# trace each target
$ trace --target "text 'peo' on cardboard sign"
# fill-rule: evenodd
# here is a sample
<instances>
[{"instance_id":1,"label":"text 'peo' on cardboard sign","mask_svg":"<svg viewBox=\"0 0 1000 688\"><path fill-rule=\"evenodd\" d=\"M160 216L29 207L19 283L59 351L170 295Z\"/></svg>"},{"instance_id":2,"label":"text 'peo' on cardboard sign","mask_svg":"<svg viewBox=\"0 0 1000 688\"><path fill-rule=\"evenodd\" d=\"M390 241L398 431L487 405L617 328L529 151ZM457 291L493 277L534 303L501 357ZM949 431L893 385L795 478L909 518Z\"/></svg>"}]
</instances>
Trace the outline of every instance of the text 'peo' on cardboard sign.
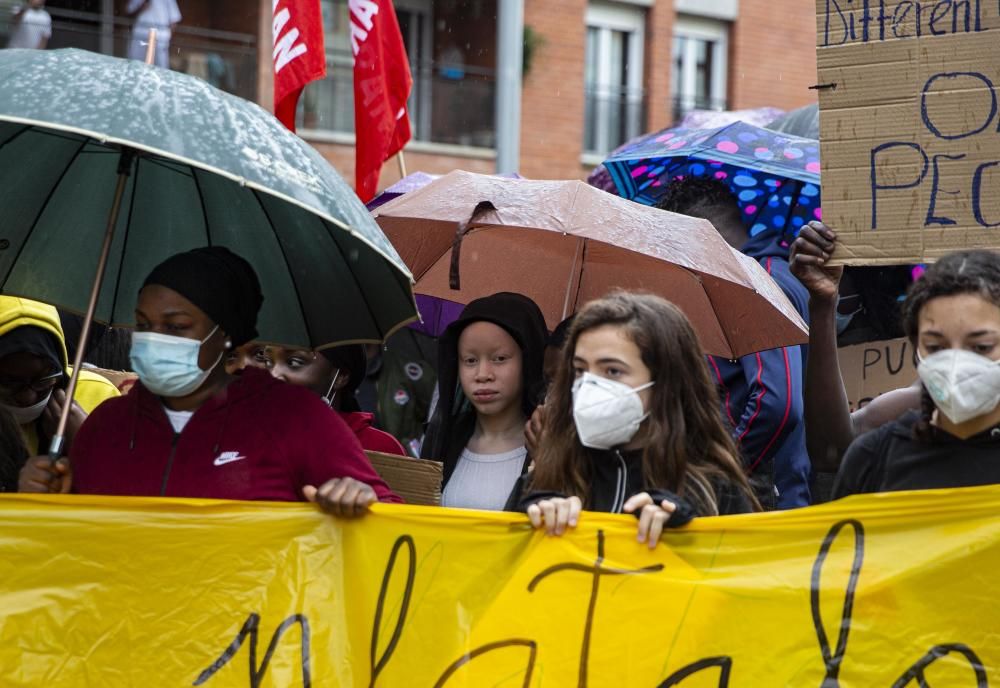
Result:
<instances>
[{"instance_id":1,"label":"text 'peo' on cardboard sign","mask_svg":"<svg viewBox=\"0 0 1000 688\"><path fill-rule=\"evenodd\" d=\"M838 230L842 243L834 258L849 264L886 264L928 262L959 248L1000 248L1000 49L1000 4L995 0L817 0L817 50L824 221Z\"/></svg>"}]
</instances>

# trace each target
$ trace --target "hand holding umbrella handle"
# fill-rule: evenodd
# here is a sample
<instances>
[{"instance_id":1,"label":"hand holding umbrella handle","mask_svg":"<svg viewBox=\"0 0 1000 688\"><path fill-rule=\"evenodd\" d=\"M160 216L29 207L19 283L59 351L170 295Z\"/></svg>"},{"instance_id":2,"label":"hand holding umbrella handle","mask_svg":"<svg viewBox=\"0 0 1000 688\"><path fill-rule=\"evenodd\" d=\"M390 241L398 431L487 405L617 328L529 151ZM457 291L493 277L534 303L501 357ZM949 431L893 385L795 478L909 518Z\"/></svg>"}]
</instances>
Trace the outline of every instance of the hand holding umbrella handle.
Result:
<instances>
[{"instance_id":1,"label":"hand holding umbrella handle","mask_svg":"<svg viewBox=\"0 0 1000 688\"><path fill-rule=\"evenodd\" d=\"M107 226L87 309L83 322L78 345L75 353L70 380L66 392L67 403L63 405L56 431L51 440L48 453L50 458L54 464L63 454L66 440L65 435L75 393L92 322L96 309L100 288L104 275L127 181L131 173L132 164L135 157L135 150L123 146L121 151L118 168L118 177Z\"/></svg>"}]
</instances>

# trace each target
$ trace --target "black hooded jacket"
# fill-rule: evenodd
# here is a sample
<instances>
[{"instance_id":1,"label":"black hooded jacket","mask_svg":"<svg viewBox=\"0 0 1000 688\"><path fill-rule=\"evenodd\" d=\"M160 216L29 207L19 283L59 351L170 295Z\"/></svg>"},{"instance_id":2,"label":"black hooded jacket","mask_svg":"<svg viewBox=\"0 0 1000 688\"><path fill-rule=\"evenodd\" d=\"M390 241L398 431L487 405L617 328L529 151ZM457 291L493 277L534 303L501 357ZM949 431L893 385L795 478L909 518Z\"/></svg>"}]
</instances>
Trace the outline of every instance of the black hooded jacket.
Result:
<instances>
[{"instance_id":1,"label":"black hooded jacket","mask_svg":"<svg viewBox=\"0 0 1000 688\"><path fill-rule=\"evenodd\" d=\"M530 417L544 392L543 367L544 351L548 334L542 314L536 303L524 295L508 292L502 292L470 302L457 320L449 325L438 342L438 381L440 393L438 405L429 425L422 447L421 457L443 461L444 483L448 482L475 428L476 412L462 391L458 375L458 340L463 330L473 322L488 321L504 329L518 344L522 352L522 410L526 418Z\"/></svg>"},{"instance_id":2,"label":"black hooded jacket","mask_svg":"<svg viewBox=\"0 0 1000 688\"><path fill-rule=\"evenodd\" d=\"M625 502L633 496L642 492L648 492L656 504L666 499L678 506L667 525L673 527L684 525L696 516L706 516L693 503L664 488L644 484L641 466L641 450L587 450L592 460L590 481L591 489L591 503L586 508L591 511L613 513L621 513ZM738 486L721 479L711 479L711 485L714 490L720 516L753 512L753 507L749 499ZM523 512L532 504L545 499L568 497L559 492L531 490L529 473L518 481L507 503L506 510Z\"/></svg>"}]
</instances>

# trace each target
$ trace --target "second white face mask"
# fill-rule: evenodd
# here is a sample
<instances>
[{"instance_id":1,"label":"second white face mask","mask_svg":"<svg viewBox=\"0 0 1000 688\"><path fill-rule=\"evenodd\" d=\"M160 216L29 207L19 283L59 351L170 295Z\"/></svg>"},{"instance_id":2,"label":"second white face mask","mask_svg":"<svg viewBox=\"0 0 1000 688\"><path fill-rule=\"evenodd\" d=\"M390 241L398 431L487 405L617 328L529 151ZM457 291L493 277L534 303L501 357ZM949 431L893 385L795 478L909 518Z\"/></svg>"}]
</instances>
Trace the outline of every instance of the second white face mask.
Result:
<instances>
[{"instance_id":1,"label":"second white face mask","mask_svg":"<svg viewBox=\"0 0 1000 688\"><path fill-rule=\"evenodd\" d=\"M963 349L947 349L930 355L920 361L917 370L919 377L931 396L938 410L954 423L960 424L993 411L1000 402L1000 362L985 357Z\"/></svg>"},{"instance_id":2,"label":"second white face mask","mask_svg":"<svg viewBox=\"0 0 1000 688\"><path fill-rule=\"evenodd\" d=\"M652 386L653 381L634 388L619 382L585 372L575 380L573 387L573 416L580 442L587 448L608 449L625 444L632 440L644 420L648 417L638 392Z\"/></svg>"},{"instance_id":3,"label":"second white face mask","mask_svg":"<svg viewBox=\"0 0 1000 688\"><path fill-rule=\"evenodd\" d=\"M2 405L14 418L18 424L23 425L33 422L41 416L48 404L51 398L51 390L45 397L33 405L25 407L3 404Z\"/></svg>"}]
</instances>

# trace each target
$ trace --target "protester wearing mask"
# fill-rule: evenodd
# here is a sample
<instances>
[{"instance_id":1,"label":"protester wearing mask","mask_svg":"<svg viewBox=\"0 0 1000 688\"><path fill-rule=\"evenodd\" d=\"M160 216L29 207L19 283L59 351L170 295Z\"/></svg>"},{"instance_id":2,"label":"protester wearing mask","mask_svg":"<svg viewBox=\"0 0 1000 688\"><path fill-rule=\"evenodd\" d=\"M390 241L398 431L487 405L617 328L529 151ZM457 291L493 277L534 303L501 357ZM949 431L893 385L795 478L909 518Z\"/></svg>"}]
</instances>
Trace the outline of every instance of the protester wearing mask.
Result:
<instances>
[{"instance_id":1,"label":"protester wearing mask","mask_svg":"<svg viewBox=\"0 0 1000 688\"><path fill-rule=\"evenodd\" d=\"M225 373L224 352L256 338L256 317L263 299L256 274L245 260L220 246L176 254L152 270L139 294L130 361L141 382L128 395L101 406L80 429L69 458L53 465L45 456L30 460L21 473L20 490L118 495L195 497L252 500L314 500L336 515L359 515L374 501L400 501L372 469L350 429L314 395L295 386L283 384L265 372L248 368L238 378Z\"/></svg>"},{"instance_id":2,"label":"protester wearing mask","mask_svg":"<svg viewBox=\"0 0 1000 688\"><path fill-rule=\"evenodd\" d=\"M269 370L274 377L288 383L305 387L321 397L347 424L365 450L405 456L406 452L400 443L390 434L377 429L372 424L373 414L362 412L354 395L365 375L367 368L367 359L364 345L356 344L324 349L317 351L260 345L253 347L247 359L248 365Z\"/></svg>"},{"instance_id":3,"label":"protester wearing mask","mask_svg":"<svg viewBox=\"0 0 1000 688\"><path fill-rule=\"evenodd\" d=\"M66 399L64 389L71 373L61 322L56 308L36 301L9 296L0 296L0 403L21 427L25 445L31 456L47 450L49 441L54 433ZM97 374L86 370L81 370L66 433L67 442L71 445L75 434L89 413L105 400L119 396L114 384Z\"/></svg>"},{"instance_id":4,"label":"protester wearing mask","mask_svg":"<svg viewBox=\"0 0 1000 688\"><path fill-rule=\"evenodd\" d=\"M542 366L547 333L543 316L534 301L520 294L503 292L473 301L466 306L458 320L449 325L439 342L439 375L440 398L423 445L422 457L444 461L443 506L495 510L503 509L514 485L530 463L525 444L524 427L540 398L543 388Z\"/></svg>"},{"instance_id":5,"label":"protester wearing mask","mask_svg":"<svg viewBox=\"0 0 1000 688\"><path fill-rule=\"evenodd\" d=\"M1000 483L1000 287L1000 255L990 251L976 250L951 253L929 268L913 286L903 306L904 329L919 356L918 374L923 387L922 410L909 412L897 420L858 438L848 449L834 485L834 498L859 493L972 486Z\"/></svg>"},{"instance_id":6,"label":"protester wearing mask","mask_svg":"<svg viewBox=\"0 0 1000 688\"><path fill-rule=\"evenodd\" d=\"M639 518L638 540L654 548L664 527L682 526L696 516L744 513L759 508L739 461L737 450L723 423L718 396L691 324L675 306L656 296L620 292L586 305L575 317L546 404L545 426L532 472L521 479L509 505L526 511L534 526L556 536L577 525L581 510L633 513Z\"/></svg>"}]
</instances>

